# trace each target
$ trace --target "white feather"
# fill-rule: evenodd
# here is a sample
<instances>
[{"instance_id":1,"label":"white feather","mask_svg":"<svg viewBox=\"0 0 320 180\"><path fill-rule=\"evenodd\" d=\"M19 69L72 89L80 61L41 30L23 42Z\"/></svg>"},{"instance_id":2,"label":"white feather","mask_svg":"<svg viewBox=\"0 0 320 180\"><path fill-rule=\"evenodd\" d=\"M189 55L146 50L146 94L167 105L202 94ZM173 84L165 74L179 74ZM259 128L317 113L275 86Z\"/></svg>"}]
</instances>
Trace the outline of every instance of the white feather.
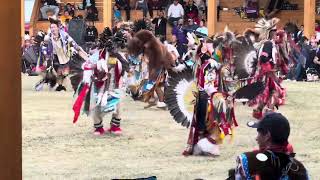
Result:
<instances>
[{"instance_id":1,"label":"white feather","mask_svg":"<svg viewBox=\"0 0 320 180\"><path fill-rule=\"evenodd\" d=\"M193 82L189 82L185 80L183 80L178 83L175 89L177 96L176 95L178 106L179 106L181 111L187 118L190 123L192 121L193 113L188 111L185 106L184 101L184 97L186 93L186 90L191 86Z\"/></svg>"}]
</instances>

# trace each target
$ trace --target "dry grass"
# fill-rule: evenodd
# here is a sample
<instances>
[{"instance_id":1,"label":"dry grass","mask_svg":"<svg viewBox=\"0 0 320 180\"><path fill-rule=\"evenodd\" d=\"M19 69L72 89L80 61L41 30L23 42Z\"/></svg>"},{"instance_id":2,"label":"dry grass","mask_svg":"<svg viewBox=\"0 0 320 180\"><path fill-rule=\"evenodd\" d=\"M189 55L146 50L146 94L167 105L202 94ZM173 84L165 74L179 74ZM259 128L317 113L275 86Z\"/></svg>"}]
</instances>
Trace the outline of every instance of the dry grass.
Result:
<instances>
[{"instance_id":1,"label":"dry grass","mask_svg":"<svg viewBox=\"0 0 320 180\"><path fill-rule=\"evenodd\" d=\"M134 102L129 98L125 98L124 102L122 127L124 131L122 136L118 137L107 135L100 137L92 136L92 121L83 115L76 125L72 125L72 92L62 93L45 91L39 92L33 92L32 87L38 78L23 77L23 179L94 179L129 178L144 177L154 175L161 179L193 179L198 178L224 180L227 176L227 170L234 167L236 155L242 152L252 150L256 144L255 139L256 131L246 127L246 122L251 119L251 109L238 104L236 114L240 127L236 129L235 139L229 143L227 138L225 143L221 148L222 152L221 156L216 158L204 157L183 157L181 153L186 144L188 130L175 123L170 116L168 112L155 109L143 110L144 103ZM320 83L285 83L288 90L287 105L281 108L281 112L287 116L291 123L291 132L290 141L294 146L298 159L302 161L308 169L312 179L320 179L320 141L320 124L318 120L320 113ZM104 124L108 125L110 119L108 115Z\"/></svg>"}]
</instances>

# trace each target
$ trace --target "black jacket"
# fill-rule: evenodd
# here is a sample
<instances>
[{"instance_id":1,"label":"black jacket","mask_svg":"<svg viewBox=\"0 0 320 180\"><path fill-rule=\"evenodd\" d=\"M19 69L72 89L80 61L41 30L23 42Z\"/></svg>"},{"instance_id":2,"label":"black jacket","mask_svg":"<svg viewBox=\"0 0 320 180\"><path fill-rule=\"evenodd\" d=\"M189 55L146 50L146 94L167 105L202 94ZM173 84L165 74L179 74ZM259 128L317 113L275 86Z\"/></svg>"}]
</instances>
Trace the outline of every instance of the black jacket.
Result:
<instances>
[{"instance_id":1,"label":"black jacket","mask_svg":"<svg viewBox=\"0 0 320 180\"><path fill-rule=\"evenodd\" d=\"M98 11L96 7L95 6L91 6L87 8L87 10L91 9L92 10L91 12L87 11L87 13L86 20L97 21L99 20L98 15Z\"/></svg>"},{"instance_id":2,"label":"black jacket","mask_svg":"<svg viewBox=\"0 0 320 180\"><path fill-rule=\"evenodd\" d=\"M166 29L167 19L163 17L162 16L160 23L158 23L159 18L157 18L153 19L152 23L155 24L155 35L161 35L166 36Z\"/></svg>"},{"instance_id":3,"label":"black jacket","mask_svg":"<svg viewBox=\"0 0 320 180\"><path fill-rule=\"evenodd\" d=\"M47 5L58 6L58 5L56 1L57 0L42 0L43 3L47 3Z\"/></svg>"},{"instance_id":4,"label":"black jacket","mask_svg":"<svg viewBox=\"0 0 320 180\"><path fill-rule=\"evenodd\" d=\"M96 28L97 27L89 27L86 29L86 33L85 40L87 42L95 42L95 41L98 37L98 32Z\"/></svg>"}]
</instances>

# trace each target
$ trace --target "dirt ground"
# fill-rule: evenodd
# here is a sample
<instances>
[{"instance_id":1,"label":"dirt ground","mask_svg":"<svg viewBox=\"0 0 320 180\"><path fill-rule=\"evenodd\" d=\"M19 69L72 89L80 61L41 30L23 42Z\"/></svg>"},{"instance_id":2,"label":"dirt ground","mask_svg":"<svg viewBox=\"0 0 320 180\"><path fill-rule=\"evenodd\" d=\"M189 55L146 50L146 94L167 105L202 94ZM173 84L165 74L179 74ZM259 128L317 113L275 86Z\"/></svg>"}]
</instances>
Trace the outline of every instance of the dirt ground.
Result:
<instances>
[{"instance_id":1,"label":"dirt ground","mask_svg":"<svg viewBox=\"0 0 320 180\"><path fill-rule=\"evenodd\" d=\"M175 123L168 112L154 108L144 110L145 103L132 101L128 96L124 98L122 113L122 120L123 135L118 137L107 135L98 138L92 134L93 129L91 120L83 114L76 125L72 124L73 111L72 113L73 95L72 91L66 92L51 92L46 89L40 92L36 92L32 89L38 78L22 76L23 138L23 176L25 180L48 179L97 179L130 178L157 176L158 179L165 180L177 179L186 180L199 178L211 180L222 180L226 178L229 169L234 167L236 155L253 149L256 145L255 139L256 131L246 127L247 121L251 120L251 109L238 104L236 108L236 116L240 126L235 131L235 138L231 141L228 137L221 148L221 156L215 158L209 157L185 157L181 155L186 145L188 130ZM291 133L290 140L297 154L297 158L303 162L307 168L312 179L320 179L320 120L320 83L302 83L292 82L284 84L288 90L287 105L281 107L280 111L287 116L291 124ZM111 117L106 116L104 124L107 128Z\"/></svg>"}]
</instances>

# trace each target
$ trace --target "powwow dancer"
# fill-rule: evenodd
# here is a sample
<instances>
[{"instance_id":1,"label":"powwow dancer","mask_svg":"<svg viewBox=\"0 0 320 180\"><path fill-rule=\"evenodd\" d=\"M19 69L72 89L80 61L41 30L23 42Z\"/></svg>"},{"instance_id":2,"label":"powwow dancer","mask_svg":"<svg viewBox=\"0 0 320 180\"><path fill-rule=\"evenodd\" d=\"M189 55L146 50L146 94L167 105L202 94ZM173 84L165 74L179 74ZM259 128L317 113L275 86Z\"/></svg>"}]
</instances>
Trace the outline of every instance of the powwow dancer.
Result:
<instances>
[{"instance_id":1,"label":"powwow dancer","mask_svg":"<svg viewBox=\"0 0 320 180\"><path fill-rule=\"evenodd\" d=\"M185 81L186 77L193 80L192 69L185 63L185 69L181 69L177 70L178 66L177 67L172 55L165 46L148 31L140 31L128 42L128 48L129 54L136 56L140 54L142 48L144 51L144 55L149 58L149 72L152 77L157 77L155 73L165 67L169 72L169 85L170 86L166 87L165 94L169 97L165 99L170 111L176 121L183 124L185 126L189 126L191 122L181 110L179 107L180 103L176 99L179 95L177 94L183 93L188 85L188 81ZM232 112L232 107L226 106L225 98L223 94L215 94L218 90L217 86L219 83L219 64L212 59L209 61L212 56L208 56L209 58L203 60L205 61L201 67L199 72L202 76L202 81L198 83L206 94L208 90L208 97L213 97L219 101L217 102L223 101L219 106L219 112L215 113L212 107L210 113L218 115L221 121L225 122L225 131L228 131L227 134L231 133L231 125L233 121L228 123L223 114L227 108ZM200 141L206 143L213 138L207 139L206 129L207 125L206 122L214 122L212 121L207 121L203 114L199 113L203 118L200 124L201 124L203 132L200 136L205 138L204 141ZM206 153L217 154L217 149L215 145L211 144L210 143L211 149ZM193 129L189 139L199 138L199 131L195 134ZM213 131L217 130L220 132L219 126L213 123L210 125L216 128L209 128L214 135ZM203 107L201 111L206 113L208 109ZM208 101L209 98L203 97L203 101ZM201 154L203 149L199 149L197 153ZM194 152L186 151L186 155ZM179 97L183 99L183 94ZM206 85L203 83L206 82Z\"/></svg>"},{"instance_id":2,"label":"powwow dancer","mask_svg":"<svg viewBox=\"0 0 320 180\"><path fill-rule=\"evenodd\" d=\"M60 21L53 18L50 18L50 31L48 35L49 37L49 41L46 55L48 60L49 58L52 62L52 65L54 69L54 72L56 76L58 86L55 91L62 91L62 90L66 91L66 89L63 85L65 79L69 74L70 68L69 64L71 59L74 54L78 54L81 58L86 59L87 59L88 55L87 54L62 28Z\"/></svg>"},{"instance_id":3,"label":"powwow dancer","mask_svg":"<svg viewBox=\"0 0 320 180\"><path fill-rule=\"evenodd\" d=\"M133 98L133 99L138 100L142 100L149 103L148 107L155 105L159 108L166 108L166 104L164 102L164 95L163 90L164 82L166 78L166 74L165 69L161 68L159 69L158 69L154 72L148 72L148 75L149 74L147 79L140 79L140 81L131 81L132 83L128 86L129 92ZM144 74L146 69L142 68L144 64L149 62L149 58L150 58L149 54L144 52L140 52L132 56L130 56L130 59L134 59L132 62L134 65L137 60L137 56L141 56L140 61L142 60L142 63L138 62L140 65L141 74ZM133 28L132 27L133 33L139 33L140 30L147 32L146 30L151 31L152 31L152 29L147 21L143 20L140 20L135 22ZM158 102L156 104L155 101L155 94L156 94L158 98ZM152 77L150 76L152 73ZM140 51L139 49L136 50ZM131 78L132 80L132 75Z\"/></svg>"},{"instance_id":4,"label":"powwow dancer","mask_svg":"<svg viewBox=\"0 0 320 180\"><path fill-rule=\"evenodd\" d=\"M165 101L171 114L176 121L187 127L191 125L187 148L183 155L219 155L219 146L226 135L232 135L233 129L237 125L234 112L234 101L237 99L243 99L250 102L254 102L258 97L263 95L268 86L265 81L255 80L255 72L259 72L257 64L257 53L255 49L256 45L253 37L257 37L256 32L250 34L247 32L243 35L236 38L231 32L226 32L222 35L216 36L212 42L205 40L198 47L197 59L193 59L195 65L188 65L189 61L184 62L185 68L178 68L175 63L168 50L164 50L163 46L149 31L140 31L134 35L128 44L128 48L129 54L136 56L143 53L149 58L149 74L155 75L157 71L163 68L168 69L169 77L165 92ZM197 89L194 93L196 100L190 101L190 93L188 91L195 80ZM194 108L190 108L190 102L195 102ZM257 45L265 43L264 40ZM188 104L183 102L189 100ZM194 110L190 112L187 108Z\"/></svg>"},{"instance_id":5,"label":"powwow dancer","mask_svg":"<svg viewBox=\"0 0 320 180\"><path fill-rule=\"evenodd\" d=\"M277 31L276 24L279 20L279 19L274 18L268 21L263 19L259 21L256 27L255 31L260 34L261 42L261 46L258 53L258 64L256 73L255 73L253 81L259 81L264 83L265 87L264 91L256 98L250 101L249 104L251 106L257 105L253 112L253 117L260 119L263 115L263 113L269 111L273 111L279 106L284 104L285 92L287 91L281 86L282 78L277 76L277 72L280 72L280 74L285 75L289 72L287 67L289 59L285 38L286 35L284 31Z\"/></svg>"},{"instance_id":6,"label":"powwow dancer","mask_svg":"<svg viewBox=\"0 0 320 180\"><path fill-rule=\"evenodd\" d=\"M223 64L219 63L219 58L222 62L222 58L219 47L214 48L212 43L202 42L198 54L199 59L197 60L199 65L196 71L196 77L197 85L196 102L194 106L194 111L191 123L187 149L183 153L183 155L218 155L220 154L218 145L222 143L225 135L232 135L233 127L237 125L234 112L233 98L225 86L225 78L222 72Z\"/></svg>"},{"instance_id":7,"label":"powwow dancer","mask_svg":"<svg viewBox=\"0 0 320 180\"><path fill-rule=\"evenodd\" d=\"M113 45L115 37L107 27L104 32L100 36L99 48L95 47L91 51L91 55L88 61L85 62L82 66L84 72L79 72L76 76L72 77L71 80L75 89L80 76L82 79L77 91L78 95L73 107L75 114L73 122L76 123L80 114L83 102L84 104L83 111L88 115L92 116L94 123L94 127L95 129L94 134L101 135L105 133L103 126L103 118L107 113L112 112L112 117L108 131L113 134L119 135L123 132L120 126L121 119L120 114L120 99L121 77L123 74L123 67L127 67L126 60L122 54L114 50L117 47Z\"/></svg>"}]
</instances>

